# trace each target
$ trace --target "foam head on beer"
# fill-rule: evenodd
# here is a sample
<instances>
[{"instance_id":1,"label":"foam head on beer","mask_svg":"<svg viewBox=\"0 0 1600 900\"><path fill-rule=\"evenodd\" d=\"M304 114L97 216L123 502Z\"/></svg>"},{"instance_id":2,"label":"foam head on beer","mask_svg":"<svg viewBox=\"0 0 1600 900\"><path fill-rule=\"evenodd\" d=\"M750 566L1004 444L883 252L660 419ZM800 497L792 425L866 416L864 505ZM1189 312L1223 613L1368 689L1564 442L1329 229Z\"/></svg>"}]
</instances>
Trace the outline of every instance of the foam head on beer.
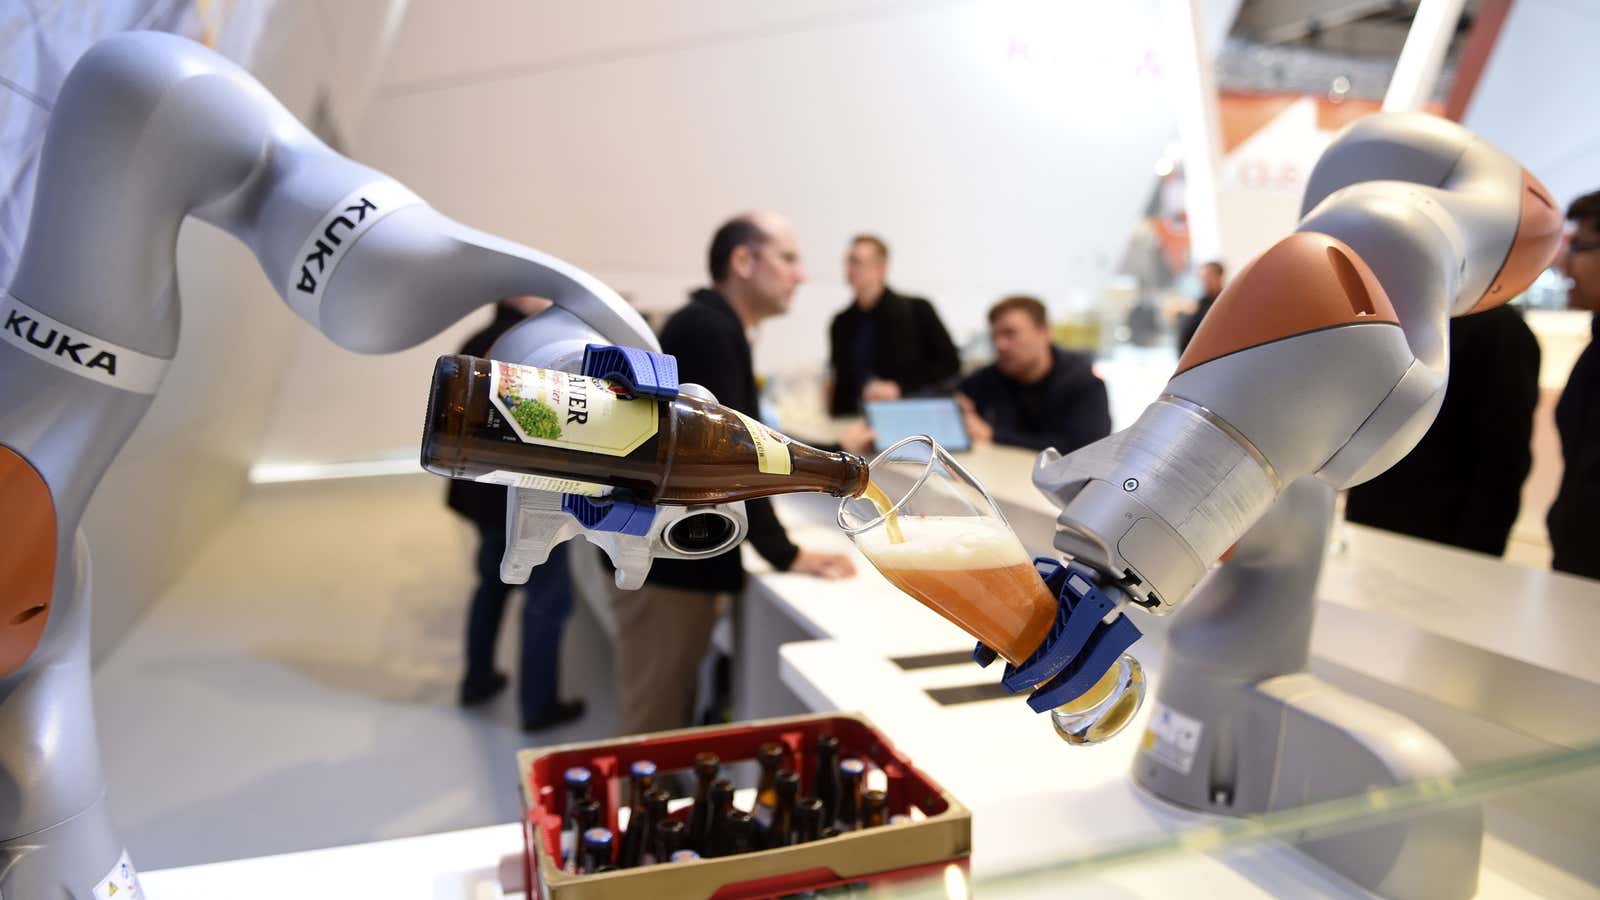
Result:
<instances>
[{"instance_id":1,"label":"foam head on beer","mask_svg":"<svg viewBox=\"0 0 1600 900\"><path fill-rule=\"evenodd\" d=\"M1054 620L1057 606L1019 541L1001 519L964 516L898 516L902 540L896 542L885 528L874 528L854 535L857 546L893 584L968 632L1018 666L1042 644Z\"/></svg>"}]
</instances>

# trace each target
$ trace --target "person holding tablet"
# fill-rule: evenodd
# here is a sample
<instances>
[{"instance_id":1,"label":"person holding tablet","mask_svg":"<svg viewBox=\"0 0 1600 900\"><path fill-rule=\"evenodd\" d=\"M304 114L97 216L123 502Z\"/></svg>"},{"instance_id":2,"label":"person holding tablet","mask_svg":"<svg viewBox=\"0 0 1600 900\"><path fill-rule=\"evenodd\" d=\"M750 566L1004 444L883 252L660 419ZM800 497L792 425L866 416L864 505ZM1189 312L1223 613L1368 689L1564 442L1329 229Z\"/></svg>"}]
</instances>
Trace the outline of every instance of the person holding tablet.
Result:
<instances>
[{"instance_id":1,"label":"person holding tablet","mask_svg":"<svg viewBox=\"0 0 1600 900\"><path fill-rule=\"evenodd\" d=\"M1110 434L1111 424L1106 384L1092 371L1092 357L1058 348L1052 342L1044 304L1036 298L1022 295L1003 298L987 313L996 362L969 375L960 384L956 396L968 434L975 444L990 442L1040 450L1051 446L1065 454Z\"/></svg>"}]
</instances>

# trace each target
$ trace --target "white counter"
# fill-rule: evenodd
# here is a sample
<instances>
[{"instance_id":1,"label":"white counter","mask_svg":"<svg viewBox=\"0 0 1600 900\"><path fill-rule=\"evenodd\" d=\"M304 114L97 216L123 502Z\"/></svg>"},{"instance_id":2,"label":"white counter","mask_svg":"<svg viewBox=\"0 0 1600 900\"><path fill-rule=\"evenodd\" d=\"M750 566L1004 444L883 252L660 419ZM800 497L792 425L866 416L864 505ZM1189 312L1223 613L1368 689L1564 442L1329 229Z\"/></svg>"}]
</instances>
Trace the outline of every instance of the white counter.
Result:
<instances>
[{"instance_id":1,"label":"white counter","mask_svg":"<svg viewBox=\"0 0 1600 900\"><path fill-rule=\"evenodd\" d=\"M1321 581L1313 653L1319 657L1554 743L1570 745L1600 740L1600 717L1574 715L1573 710L1600 709L1600 655L1593 651L1594 635L1600 635L1600 581L1511 565L1492 557L1343 522L1336 533L1343 550L1329 556ZM802 639L836 639L860 644L883 657L972 648L972 638L889 585L858 553L856 577L832 582L772 571L748 548L745 563L753 573L745 632L773 654L780 644ZM1050 554L1057 508L1032 486L1030 451L990 446L959 459L987 488L1031 553ZM848 539L831 522L835 502L819 496L788 496L776 501L793 539L804 546L854 552ZM1135 613L1136 625L1157 640L1170 620ZM759 653L753 656L770 676L776 661ZM1135 646L1134 655L1151 652L1148 639ZM742 709L754 716L786 710ZM749 671L746 680L761 680L761 671Z\"/></svg>"},{"instance_id":2,"label":"white counter","mask_svg":"<svg viewBox=\"0 0 1600 900\"><path fill-rule=\"evenodd\" d=\"M744 716L842 708L863 710L902 749L974 810L974 871L979 877L1084 855L1201 821L1149 802L1127 777L1134 749L1132 739L1087 751L1065 749L1044 720L1015 698L940 707L924 689L998 680L998 673L962 663L907 671L890 660L900 656L971 651L971 637L894 589L858 554L856 576L835 582L767 571L753 577L746 603L739 712ZM1600 718L1579 711L1600 709L1600 657L1591 650L1600 628L1600 582L1512 566L1489 557L1353 525L1340 525L1342 548L1325 566L1313 643L1314 667L1342 666L1422 702L1532 740L1568 746L1600 739ZM1337 879L1280 845L1225 859L1187 853L1167 866L1213 895L1341 895ZM991 447L961 460L987 486L1030 551L1048 553L1056 509L1031 486L1032 452ZM1567 883L1593 891L1573 876L1491 836L1487 841L1482 896L1531 896L1540 892L1520 886ZM832 502L813 497L787 497L778 504L797 544L848 551L851 543L831 523ZM1134 614L1146 636L1133 649L1157 683L1168 620ZM1160 896L1161 890L1118 883L1136 896ZM772 683L774 664L780 667L782 690ZM1242 864L1251 876L1237 885ZM751 571L763 568L751 553Z\"/></svg>"},{"instance_id":3,"label":"white counter","mask_svg":"<svg viewBox=\"0 0 1600 900\"><path fill-rule=\"evenodd\" d=\"M140 873L142 892L154 900L374 900L515 900L525 897L522 892L506 893L499 888L498 863L508 853L521 860L523 836L518 822L448 833Z\"/></svg>"}]
</instances>

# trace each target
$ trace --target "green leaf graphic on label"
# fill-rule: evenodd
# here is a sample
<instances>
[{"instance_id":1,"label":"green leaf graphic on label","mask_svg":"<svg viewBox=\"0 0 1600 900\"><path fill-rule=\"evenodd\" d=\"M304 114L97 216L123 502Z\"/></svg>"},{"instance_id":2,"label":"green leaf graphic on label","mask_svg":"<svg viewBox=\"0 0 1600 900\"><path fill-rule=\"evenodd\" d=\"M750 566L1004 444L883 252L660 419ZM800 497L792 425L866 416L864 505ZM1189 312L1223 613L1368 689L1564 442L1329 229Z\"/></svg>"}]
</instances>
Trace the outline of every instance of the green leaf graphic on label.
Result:
<instances>
[{"instance_id":1,"label":"green leaf graphic on label","mask_svg":"<svg viewBox=\"0 0 1600 900\"><path fill-rule=\"evenodd\" d=\"M512 408L512 413L517 422L528 436L553 440L562 436L558 413L548 405L538 400L523 399Z\"/></svg>"},{"instance_id":2,"label":"green leaf graphic on label","mask_svg":"<svg viewBox=\"0 0 1600 900\"><path fill-rule=\"evenodd\" d=\"M495 362L491 370L491 400L518 440L613 456L627 456L655 435L658 428L658 407L655 398L625 399L615 386L603 380L579 374Z\"/></svg>"}]
</instances>

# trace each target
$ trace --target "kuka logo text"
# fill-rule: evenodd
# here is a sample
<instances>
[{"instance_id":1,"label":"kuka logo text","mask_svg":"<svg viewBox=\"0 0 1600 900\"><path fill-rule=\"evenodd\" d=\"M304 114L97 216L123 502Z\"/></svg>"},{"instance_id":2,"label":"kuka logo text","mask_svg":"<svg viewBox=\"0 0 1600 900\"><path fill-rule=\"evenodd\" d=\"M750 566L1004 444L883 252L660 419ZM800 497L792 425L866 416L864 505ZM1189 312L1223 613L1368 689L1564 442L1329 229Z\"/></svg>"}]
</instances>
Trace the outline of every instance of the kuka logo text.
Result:
<instances>
[{"instance_id":1,"label":"kuka logo text","mask_svg":"<svg viewBox=\"0 0 1600 900\"><path fill-rule=\"evenodd\" d=\"M335 231L342 224L350 233L358 230L360 223L364 222L369 213L376 212L378 208L369 198L361 197L358 201L346 207L343 215L337 216L326 226L321 237L316 239L312 252L307 255L301 267L297 289L304 293L313 294L317 291L320 276L327 272L333 256L344 240ZM314 274L311 267L314 263L316 267ZM350 215L355 215L355 220L350 219Z\"/></svg>"},{"instance_id":2,"label":"kuka logo text","mask_svg":"<svg viewBox=\"0 0 1600 900\"><path fill-rule=\"evenodd\" d=\"M16 310L9 310L3 327L34 346L64 360L69 360L84 368L99 369L114 377L117 373L117 356L109 350L97 350L90 356L90 351L94 350L92 342L75 340L67 331L47 326Z\"/></svg>"}]
</instances>

